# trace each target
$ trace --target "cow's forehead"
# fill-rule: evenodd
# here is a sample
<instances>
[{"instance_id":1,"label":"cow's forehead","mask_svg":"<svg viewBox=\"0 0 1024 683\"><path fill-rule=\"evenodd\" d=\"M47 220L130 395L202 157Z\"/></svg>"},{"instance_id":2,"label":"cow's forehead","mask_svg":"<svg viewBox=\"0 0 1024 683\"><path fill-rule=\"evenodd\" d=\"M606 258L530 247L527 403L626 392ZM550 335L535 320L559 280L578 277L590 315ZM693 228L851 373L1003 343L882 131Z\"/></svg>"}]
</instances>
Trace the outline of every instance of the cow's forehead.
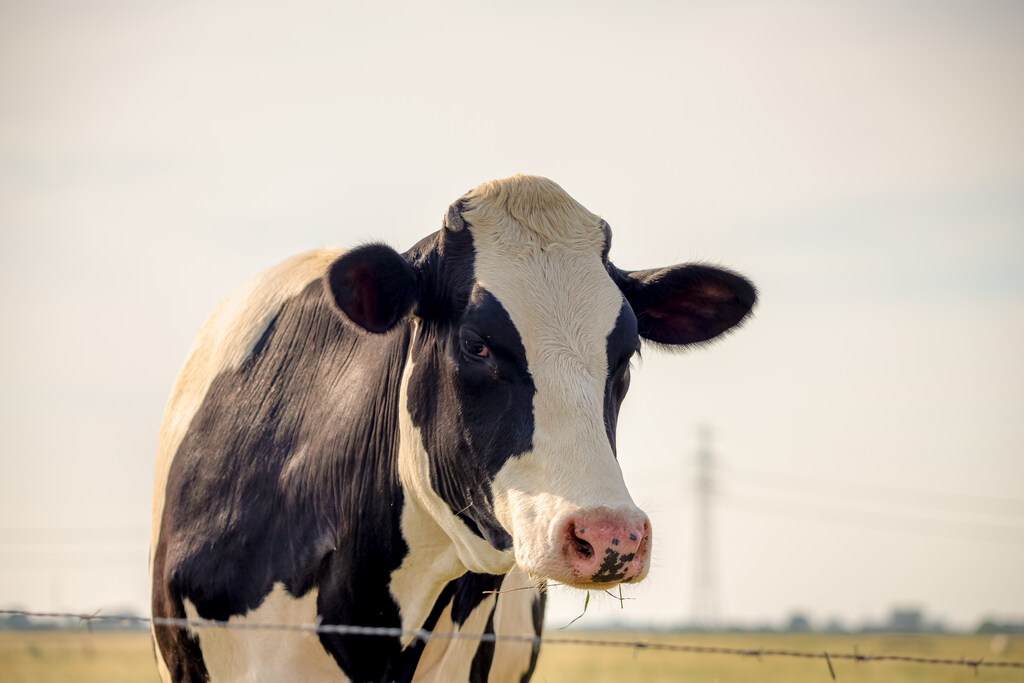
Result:
<instances>
[{"instance_id":1,"label":"cow's forehead","mask_svg":"<svg viewBox=\"0 0 1024 683\"><path fill-rule=\"evenodd\" d=\"M519 176L479 187L465 197L464 217L473 237L475 286L484 288L501 302L521 335L532 369L551 362L583 364L594 377L603 377L606 369L606 338L614 326L622 307L622 295L607 273L603 260L607 237L604 222L575 201L557 185L545 179Z\"/></svg>"},{"instance_id":2,"label":"cow's forehead","mask_svg":"<svg viewBox=\"0 0 1024 683\"><path fill-rule=\"evenodd\" d=\"M605 247L606 235L604 222L576 201L555 183L545 178L521 175L483 184L470 192L462 199L463 215L470 226L478 252L483 247L511 253L526 249L544 249L558 244L573 252L601 255Z\"/></svg>"}]
</instances>

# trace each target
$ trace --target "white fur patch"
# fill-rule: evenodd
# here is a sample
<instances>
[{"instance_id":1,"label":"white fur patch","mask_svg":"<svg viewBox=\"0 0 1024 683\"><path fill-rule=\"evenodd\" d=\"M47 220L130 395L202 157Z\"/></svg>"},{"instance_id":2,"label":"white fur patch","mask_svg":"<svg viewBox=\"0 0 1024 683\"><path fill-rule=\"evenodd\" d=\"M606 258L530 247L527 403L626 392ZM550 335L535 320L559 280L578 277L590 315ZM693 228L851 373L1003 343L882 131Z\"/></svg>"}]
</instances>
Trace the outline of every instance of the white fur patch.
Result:
<instances>
[{"instance_id":1,"label":"white fur patch","mask_svg":"<svg viewBox=\"0 0 1024 683\"><path fill-rule=\"evenodd\" d=\"M248 630L224 628L200 628L191 632L198 637L211 683L272 683L293 681L297 683L338 682L347 680L334 658L324 649L315 633L272 630ZM298 600L289 595L281 583L277 583L259 607L241 616L230 617L230 624L313 624L317 617L317 591L313 590ZM194 620L200 618L194 605L186 599L184 603L187 619Z\"/></svg>"},{"instance_id":2,"label":"white fur patch","mask_svg":"<svg viewBox=\"0 0 1024 683\"><path fill-rule=\"evenodd\" d=\"M514 535L516 562L530 573L544 575L561 549L557 521L577 510L598 507L635 509L608 440L604 422L604 400L607 371L607 338L618 318L624 297L606 272L601 259L605 236L601 221L549 180L519 176L483 186L467 196L468 209L463 214L470 226L476 251L475 279L501 302L520 334L535 387L533 450L508 461L496 476L492 488L497 518Z\"/></svg>"}]
</instances>

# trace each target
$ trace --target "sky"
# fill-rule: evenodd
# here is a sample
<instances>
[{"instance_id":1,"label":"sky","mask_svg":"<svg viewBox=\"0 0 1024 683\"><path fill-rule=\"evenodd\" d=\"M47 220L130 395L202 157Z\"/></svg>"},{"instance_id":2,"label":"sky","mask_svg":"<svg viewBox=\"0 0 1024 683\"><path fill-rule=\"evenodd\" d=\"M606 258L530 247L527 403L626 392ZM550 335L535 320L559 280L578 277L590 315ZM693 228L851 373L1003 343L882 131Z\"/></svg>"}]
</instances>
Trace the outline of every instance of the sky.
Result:
<instances>
[{"instance_id":1,"label":"sky","mask_svg":"<svg viewBox=\"0 0 1024 683\"><path fill-rule=\"evenodd\" d=\"M148 530L155 444L164 402L196 332L218 300L254 273L302 250L382 240L403 250L437 228L449 203L481 182L522 172L548 176L613 227L612 260L628 270L691 261L720 263L751 277L762 293L754 319L719 344L678 355L646 351L620 418L619 458L633 497L651 516L655 536L651 575L619 601L597 594L576 626L677 624L694 618L698 557L708 558L718 622L777 625L797 609L817 623L881 621L894 606L923 608L927 619L970 628L984 617L1024 619L1024 103L1023 5L1013 2L604 2L433 3L0 1L0 550L0 605L45 610L147 609ZM698 553L697 451L702 428L716 464L709 506L710 553ZM547 624L561 627L584 609L582 593L554 590Z\"/></svg>"}]
</instances>

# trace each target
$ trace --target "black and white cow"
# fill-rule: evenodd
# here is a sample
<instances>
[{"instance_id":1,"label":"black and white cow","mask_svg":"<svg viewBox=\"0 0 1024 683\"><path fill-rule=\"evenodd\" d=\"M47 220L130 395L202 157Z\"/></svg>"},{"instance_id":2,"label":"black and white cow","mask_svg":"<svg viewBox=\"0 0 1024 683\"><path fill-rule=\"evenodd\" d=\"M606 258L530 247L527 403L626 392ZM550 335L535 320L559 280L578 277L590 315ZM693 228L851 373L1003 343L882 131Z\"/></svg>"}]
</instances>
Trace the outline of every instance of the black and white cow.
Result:
<instances>
[{"instance_id":1,"label":"black and white cow","mask_svg":"<svg viewBox=\"0 0 1024 683\"><path fill-rule=\"evenodd\" d=\"M481 185L451 206L441 228L403 254L377 244L343 252L322 250L296 256L260 274L220 304L201 331L169 399L159 440L152 529L152 611L155 616L217 619L248 623L314 623L527 634L540 633L544 597L530 586L546 579L579 588L604 588L645 578L652 539L648 518L630 499L616 459L615 431L619 408L629 384L630 361L644 339L659 345L701 344L740 323L754 305L755 290L742 276L700 264L626 272L609 262L610 228L548 179L518 176ZM520 643L433 639L427 644L406 639L272 631L158 628L154 629L160 675L167 681L527 681L533 672L538 648Z\"/></svg>"}]
</instances>

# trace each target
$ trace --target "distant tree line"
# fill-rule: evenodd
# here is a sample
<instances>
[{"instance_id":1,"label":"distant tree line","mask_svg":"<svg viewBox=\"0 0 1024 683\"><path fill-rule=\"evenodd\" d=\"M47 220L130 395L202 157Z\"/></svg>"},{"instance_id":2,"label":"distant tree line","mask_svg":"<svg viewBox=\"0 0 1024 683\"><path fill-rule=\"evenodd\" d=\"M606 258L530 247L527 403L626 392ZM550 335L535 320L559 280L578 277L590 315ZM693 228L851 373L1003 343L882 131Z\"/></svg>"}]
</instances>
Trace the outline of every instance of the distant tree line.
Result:
<instances>
[{"instance_id":1,"label":"distant tree line","mask_svg":"<svg viewBox=\"0 0 1024 683\"><path fill-rule=\"evenodd\" d=\"M92 631L146 631L149 627L147 623L139 621L127 621L100 619L90 621L87 626L81 619L67 618L34 618L21 614L0 615L0 631L40 631L83 630L87 628ZM138 615L130 611L109 612L108 614L136 618Z\"/></svg>"}]
</instances>

